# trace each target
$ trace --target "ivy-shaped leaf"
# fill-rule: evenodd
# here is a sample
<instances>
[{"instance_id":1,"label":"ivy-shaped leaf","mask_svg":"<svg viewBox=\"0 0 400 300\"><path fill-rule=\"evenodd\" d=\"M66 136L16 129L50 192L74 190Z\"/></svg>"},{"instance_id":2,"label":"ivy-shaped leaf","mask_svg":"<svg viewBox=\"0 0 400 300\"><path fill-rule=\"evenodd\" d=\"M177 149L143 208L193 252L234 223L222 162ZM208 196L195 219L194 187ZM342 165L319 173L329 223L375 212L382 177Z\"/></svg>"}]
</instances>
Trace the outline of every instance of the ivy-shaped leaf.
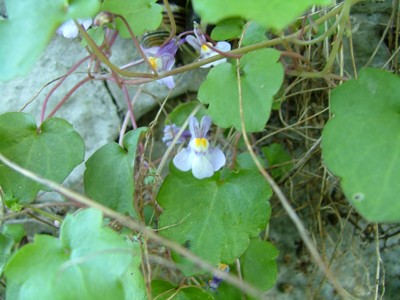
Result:
<instances>
[{"instance_id":1,"label":"ivy-shaped leaf","mask_svg":"<svg viewBox=\"0 0 400 300\"><path fill-rule=\"evenodd\" d=\"M196 179L188 172L184 173L172 168L172 173L164 180L157 197L157 201L164 210L160 218L160 234L186 247L196 254L216 265L221 262L231 263L244 252L248 245L251 237L257 236L269 220L270 208L268 200L271 195L271 190L261 175L252 171L241 171L229 174L225 179L218 179L218 174L208 179L200 180Z\"/></svg>"},{"instance_id":2,"label":"ivy-shaped leaf","mask_svg":"<svg viewBox=\"0 0 400 300\"><path fill-rule=\"evenodd\" d=\"M278 251L275 246L268 242L257 239L252 239L246 251L240 259L243 278L254 286L264 291L266 291L274 286L277 279L278 271L276 260L278 255Z\"/></svg>"},{"instance_id":3,"label":"ivy-shaped leaf","mask_svg":"<svg viewBox=\"0 0 400 300\"><path fill-rule=\"evenodd\" d=\"M102 213L94 209L86 209L75 215L68 215L62 224L59 239L45 235L36 235L34 242L23 247L13 256L7 264L4 272L7 280L7 288L6 293L7 299L22 299L26 300L35 299L71 300L76 299L146 299L144 283L139 268L141 262L139 245L135 243L129 243L119 236L109 228L102 227Z\"/></svg>"},{"instance_id":4,"label":"ivy-shaped leaf","mask_svg":"<svg viewBox=\"0 0 400 300\"><path fill-rule=\"evenodd\" d=\"M38 130L32 115L25 113L12 112L0 115L0 152L15 163L44 177L61 183L71 172L75 167L83 161L84 155L84 142L80 136L67 121L59 118L53 118L46 120ZM5 192L9 192L21 203L28 203L34 200L39 190L46 188L14 171L0 163L0 185Z\"/></svg>"},{"instance_id":5,"label":"ivy-shaped leaf","mask_svg":"<svg viewBox=\"0 0 400 300\"><path fill-rule=\"evenodd\" d=\"M57 28L65 21L69 19L90 17L97 13L100 7L99 0L79 0L75 1L55 0L38 0L34 1L12 0L5 0L5 5L7 13L7 20L0 20L0 34L1 38L0 49L0 80L9 80L14 77L26 74L34 64L50 40Z\"/></svg>"},{"instance_id":6,"label":"ivy-shaped leaf","mask_svg":"<svg viewBox=\"0 0 400 300\"><path fill-rule=\"evenodd\" d=\"M282 83L284 74L282 65L278 61L280 54L277 50L271 49L262 49L244 55L240 60L240 68L244 119L247 132L253 132L263 130L267 121L268 121L274 96L278 91ZM236 63L223 63L213 68L209 73L206 80L201 86L198 93L198 97L201 102L209 105L208 112L218 126L225 128L232 126L241 131L241 122L239 104L238 84L236 67Z\"/></svg>"},{"instance_id":7,"label":"ivy-shaped leaf","mask_svg":"<svg viewBox=\"0 0 400 300\"><path fill-rule=\"evenodd\" d=\"M322 138L322 150L323 160L331 171L341 179L341 185L346 196L360 214L370 221L377 222L400 222L400 202L398 198L400 191L399 179L400 173L400 80L397 76L381 70L373 69L367 69L360 72L359 80L351 80L338 87L332 92L330 108L333 115L324 128Z\"/></svg>"},{"instance_id":8,"label":"ivy-shaped leaf","mask_svg":"<svg viewBox=\"0 0 400 300\"><path fill-rule=\"evenodd\" d=\"M136 35L140 35L147 31L156 29L160 26L162 19L162 7L156 3L156 0L137 0L133 1L119 0L105 0L102 6L102 10L121 15L125 18L131 28ZM118 18L116 20L116 27L119 31L121 36L125 38L131 38L130 34L124 23Z\"/></svg>"},{"instance_id":9,"label":"ivy-shaped leaf","mask_svg":"<svg viewBox=\"0 0 400 300\"><path fill-rule=\"evenodd\" d=\"M137 130L131 131L126 134L123 141L124 148L114 142L107 144L95 152L86 162L86 169L84 175L84 181L85 191L91 198L121 213L128 213L135 218L136 214L133 203L134 199L134 174L133 172L137 146L140 138L148 128L138 128Z\"/></svg>"},{"instance_id":10,"label":"ivy-shaped leaf","mask_svg":"<svg viewBox=\"0 0 400 300\"><path fill-rule=\"evenodd\" d=\"M272 288L277 280L278 270L276 259L278 255L278 251L275 246L268 242L256 238L251 240L249 245L244 254L240 258L241 275L244 280L254 286L263 291L266 291ZM217 300L222 300L227 299L238 300L242 299L242 292L235 287L223 281L221 285L218 289L215 298ZM235 273L234 268L231 268L234 275ZM248 296L248 299L256 299L252 297Z\"/></svg>"},{"instance_id":11,"label":"ivy-shaped leaf","mask_svg":"<svg viewBox=\"0 0 400 300\"><path fill-rule=\"evenodd\" d=\"M288 25L301 15L305 10L313 5L328 5L333 1L329 0L289 0L281 1L277 0L273 1L269 0L254 0L250 1L232 0L221 0L217 1L211 0L193 0L193 6L195 10L200 16L205 23L212 23L214 24L226 18L239 17L255 20L260 24L269 28L282 29Z\"/></svg>"}]
</instances>

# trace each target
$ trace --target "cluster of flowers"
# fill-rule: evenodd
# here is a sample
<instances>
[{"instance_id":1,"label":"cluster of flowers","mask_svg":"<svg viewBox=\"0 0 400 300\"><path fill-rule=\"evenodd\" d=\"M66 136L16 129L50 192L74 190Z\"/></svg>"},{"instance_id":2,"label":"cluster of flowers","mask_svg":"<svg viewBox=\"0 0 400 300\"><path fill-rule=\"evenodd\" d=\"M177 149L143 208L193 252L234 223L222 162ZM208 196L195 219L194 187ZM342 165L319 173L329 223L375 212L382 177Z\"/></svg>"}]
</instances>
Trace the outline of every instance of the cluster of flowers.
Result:
<instances>
[{"instance_id":1,"label":"cluster of flowers","mask_svg":"<svg viewBox=\"0 0 400 300\"><path fill-rule=\"evenodd\" d=\"M157 46L149 48L143 48L143 50L153 68L158 72L170 71L173 67L175 63L175 56L178 50L179 46L186 42L192 46L200 55L198 60L202 60L219 54L219 52L227 52L231 50L231 45L227 42L223 41L217 42L215 46L206 40L205 35L201 33L197 28L194 31L195 36L191 35L187 35L186 37L179 39L178 38L172 39L162 46ZM165 84L171 90L175 85L172 75L158 80L161 83ZM226 62L226 58L221 58L223 59L200 66L203 68L207 68Z\"/></svg>"},{"instance_id":2,"label":"cluster of flowers","mask_svg":"<svg viewBox=\"0 0 400 300\"><path fill-rule=\"evenodd\" d=\"M182 38L177 37L169 40L164 45L147 48L141 47L151 66L157 73L171 70L175 64L175 56L180 46L186 42L193 47L195 51L199 53L199 60L207 59L220 53L231 51L231 45L225 41L218 42L214 45L206 40L206 36L201 31L195 23L194 35L187 35ZM76 38L78 35L78 28L73 20L68 20L57 29L57 33L64 36L66 38ZM164 84L170 89L175 87L173 76L169 76L156 80L160 83ZM92 24L92 19L78 19L77 22L83 26L87 30ZM223 59L200 66L203 68L207 68L226 62L226 58L221 58ZM184 33L179 36L183 36L186 34Z\"/></svg>"},{"instance_id":3,"label":"cluster of flowers","mask_svg":"<svg viewBox=\"0 0 400 300\"><path fill-rule=\"evenodd\" d=\"M196 117L189 117L189 131L185 130L177 140L175 144L181 144L189 140L188 147L184 148L177 154L173 160L174 165L182 171L187 171L191 170L194 177L201 179L211 177L217 171L225 165L226 161L224 153L217 147L211 147L207 135L212 123L211 117L205 116L201 119L200 125ZM231 46L228 42L222 41L217 43L213 46L199 30L195 28L194 35L188 35L182 38L175 38L170 40L163 45L149 48L141 47L151 66L157 73L171 70L175 63L175 56L179 48L183 43L187 42L200 54L199 60L205 59L216 55L220 52L226 52L231 50ZM57 33L67 38L75 38L78 34L78 28L72 20L64 23L57 31ZM163 142L169 145L178 133L180 128L174 124L164 127L164 133ZM174 88L175 84L172 76L167 76L156 81L166 85L170 89ZM87 30L92 24L92 19L83 19L77 21ZM227 61L225 57L214 62L200 66L203 68L208 68Z\"/></svg>"}]
</instances>

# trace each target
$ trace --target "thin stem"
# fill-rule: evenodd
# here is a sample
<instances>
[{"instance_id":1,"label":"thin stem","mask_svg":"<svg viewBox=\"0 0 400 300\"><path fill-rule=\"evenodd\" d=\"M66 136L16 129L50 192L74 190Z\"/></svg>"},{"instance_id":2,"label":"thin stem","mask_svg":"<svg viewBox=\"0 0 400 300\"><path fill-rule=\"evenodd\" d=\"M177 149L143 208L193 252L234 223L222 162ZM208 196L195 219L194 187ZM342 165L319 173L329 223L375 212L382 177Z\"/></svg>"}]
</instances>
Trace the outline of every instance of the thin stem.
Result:
<instances>
[{"instance_id":1,"label":"thin stem","mask_svg":"<svg viewBox=\"0 0 400 300\"><path fill-rule=\"evenodd\" d=\"M50 113L47 117L47 119L48 119L54 116L54 115L68 99L70 96L84 84L93 79L90 77L85 77L85 78L77 83L63 98L57 105Z\"/></svg>"},{"instance_id":2,"label":"thin stem","mask_svg":"<svg viewBox=\"0 0 400 300\"><path fill-rule=\"evenodd\" d=\"M27 209L37 213L45 217L54 221L55 220L61 222L64 220L62 218L58 216L47 212L43 210L32 205L26 205L26 207Z\"/></svg>"},{"instance_id":3,"label":"thin stem","mask_svg":"<svg viewBox=\"0 0 400 300\"><path fill-rule=\"evenodd\" d=\"M176 24L175 19L170 6L168 0L163 0L165 10L166 10L170 22L171 28L171 30L169 38L165 41L165 43L167 42L176 36Z\"/></svg>"},{"instance_id":4,"label":"thin stem","mask_svg":"<svg viewBox=\"0 0 400 300\"><path fill-rule=\"evenodd\" d=\"M394 22L396 18L396 9L393 9L391 15L384 31L379 41L374 50L374 51L368 60L363 67L368 67L371 63L380 49L381 49L381 46L384 41L389 30L390 29L391 29Z\"/></svg>"},{"instance_id":5,"label":"thin stem","mask_svg":"<svg viewBox=\"0 0 400 300\"><path fill-rule=\"evenodd\" d=\"M124 96L124 98L127 104L128 110L132 125L134 129L137 129L137 126L133 111L133 109L131 101L129 94L129 92L125 84L123 84L122 87L121 86Z\"/></svg>"},{"instance_id":6,"label":"thin stem","mask_svg":"<svg viewBox=\"0 0 400 300\"><path fill-rule=\"evenodd\" d=\"M137 50L143 59L154 73L157 77L157 71L155 67L151 64L147 56L144 52L136 36L133 32L130 26L124 17L121 15L116 14L115 17L117 17L121 19L125 25L130 34L133 41Z\"/></svg>"},{"instance_id":7,"label":"thin stem","mask_svg":"<svg viewBox=\"0 0 400 300\"><path fill-rule=\"evenodd\" d=\"M374 300L381 299L383 299L384 293L384 279L381 279L380 274L381 276L381 264L383 267L383 262L380 253L379 229L379 228L378 224L374 224L375 238L375 246L376 244L375 250L377 258L376 268L375 283L375 295ZM379 286L382 284L383 289L381 297L379 297Z\"/></svg>"},{"instance_id":8,"label":"thin stem","mask_svg":"<svg viewBox=\"0 0 400 300\"><path fill-rule=\"evenodd\" d=\"M340 19L339 30L332 48L330 55L324 68L322 71L323 74L327 74L330 73L332 67L337 54L342 44L342 40L343 36L346 26L347 21L349 17L350 11L351 6L353 5L352 0L345 0L344 4L343 9L339 18Z\"/></svg>"},{"instance_id":9,"label":"thin stem","mask_svg":"<svg viewBox=\"0 0 400 300\"><path fill-rule=\"evenodd\" d=\"M223 57L234 58L239 58L243 55L241 54L237 54L228 52L224 52L220 50L214 46L212 45L206 44L207 47L218 53Z\"/></svg>"},{"instance_id":10,"label":"thin stem","mask_svg":"<svg viewBox=\"0 0 400 300\"><path fill-rule=\"evenodd\" d=\"M61 79L50 91L47 95L43 103L41 113L40 119L40 123L44 123L43 122L45 118L45 113L48 101L49 101L49 99L54 92L65 80L69 75L73 72L83 63L90 58L92 57L89 55L80 60L76 63L75 63L73 67L68 70L68 71Z\"/></svg>"},{"instance_id":11,"label":"thin stem","mask_svg":"<svg viewBox=\"0 0 400 300\"><path fill-rule=\"evenodd\" d=\"M123 147L123 138L125 134L128 124L129 117L132 116L128 108L128 112L126 114L122 124L119 136L119 142L118 142L121 147ZM133 110L134 104L141 93L142 89L142 87L140 87L137 91L134 97L131 102L132 112ZM135 130L137 127L136 123L134 128Z\"/></svg>"},{"instance_id":12,"label":"thin stem","mask_svg":"<svg viewBox=\"0 0 400 300\"><path fill-rule=\"evenodd\" d=\"M88 44L98 59L108 66L111 70L120 75L128 77L134 77L153 78L154 76L153 74L147 73L137 73L119 69L118 67L111 63L111 62L107 57L92 39L88 34L86 31L80 24L76 23L77 28L78 27L79 31L86 40Z\"/></svg>"}]
</instances>

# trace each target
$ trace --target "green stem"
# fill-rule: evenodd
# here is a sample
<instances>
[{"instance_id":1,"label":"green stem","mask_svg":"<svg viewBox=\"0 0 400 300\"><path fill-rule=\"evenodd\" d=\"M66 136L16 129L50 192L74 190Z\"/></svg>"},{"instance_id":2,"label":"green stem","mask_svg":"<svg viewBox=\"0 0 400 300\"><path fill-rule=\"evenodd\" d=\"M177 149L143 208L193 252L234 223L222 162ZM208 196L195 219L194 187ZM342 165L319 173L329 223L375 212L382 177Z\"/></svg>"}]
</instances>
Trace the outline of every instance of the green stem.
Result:
<instances>
[{"instance_id":1,"label":"green stem","mask_svg":"<svg viewBox=\"0 0 400 300\"><path fill-rule=\"evenodd\" d=\"M154 76L153 74L145 73L141 73L131 72L124 70L119 69L118 67L111 63L109 59L106 56L91 38L86 31L81 25L76 22L76 26L78 27L79 31L86 40L92 50L99 60L103 62L105 64L114 72L122 76L131 77L136 77L153 78Z\"/></svg>"},{"instance_id":2,"label":"green stem","mask_svg":"<svg viewBox=\"0 0 400 300\"><path fill-rule=\"evenodd\" d=\"M342 40L345 28L346 28L346 23L349 17L350 11L351 6L352 6L354 1L350 0L346 0L344 3L343 10L339 18L340 18L339 31L336 37L336 39L333 45L332 50L325 66L323 70L322 69L322 74L327 74L331 72L331 69L333 65L337 54L342 44Z\"/></svg>"},{"instance_id":3,"label":"green stem","mask_svg":"<svg viewBox=\"0 0 400 300\"><path fill-rule=\"evenodd\" d=\"M62 218L56 215L49 213L44 210L34 207L36 206L29 205L25 205L25 209L26 208L43 216L49 219L54 221L55 220L59 221L60 223L64 220Z\"/></svg>"},{"instance_id":4,"label":"green stem","mask_svg":"<svg viewBox=\"0 0 400 300\"><path fill-rule=\"evenodd\" d=\"M169 37L165 42L166 43L170 40L176 36L176 24L175 19L170 7L169 2L168 0L163 0L164 6L168 16L170 22L171 28L170 36Z\"/></svg>"}]
</instances>

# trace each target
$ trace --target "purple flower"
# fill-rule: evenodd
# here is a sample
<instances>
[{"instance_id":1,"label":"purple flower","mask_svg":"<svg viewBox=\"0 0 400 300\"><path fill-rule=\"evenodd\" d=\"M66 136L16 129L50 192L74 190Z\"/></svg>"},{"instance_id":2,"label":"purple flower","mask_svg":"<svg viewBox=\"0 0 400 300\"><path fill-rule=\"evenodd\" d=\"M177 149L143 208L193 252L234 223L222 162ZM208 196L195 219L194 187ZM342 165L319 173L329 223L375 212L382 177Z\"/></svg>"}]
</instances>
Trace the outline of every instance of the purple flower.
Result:
<instances>
[{"instance_id":1,"label":"purple flower","mask_svg":"<svg viewBox=\"0 0 400 300\"><path fill-rule=\"evenodd\" d=\"M57 30L57 34L62 35L66 38L75 38L77 37L79 32L78 28L74 22L73 20L68 20L62 24ZM77 19L77 22L83 26L86 31L92 24L92 20L93 19L90 18L86 19Z\"/></svg>"},{"instance_id":2,"label":"purple flower","mask_svg":"<svg viewBox=\"0 0 400 300\"><path fill-rule=\"evenodd\" d=\"M202 60L220 54L208 46L212 46L212 44L206 41L204 34L198 33L195 29L195 36L190 35L186 37L186 40L196 51L200 52L199 60ZM222 52L227 52L231 50L231 45L227 42L221 41L216 43L215 48ZM223 58L223 59L203 65L202 68L206 68L220 64L226 62L227 58Z\"/></svg>"},{"instance_id":3,"label":"purple flower","mask_svg":"<svg viewBox=\"0 0 400 300\"><path fill-rule=\"evenodd\" d=\"M200 125L195 117L191 116L189 120L189 126L191 135L191 139L187 148L182 149L175 157L173 160L175 166L182 171L188 171L191 169L194 176L198 179L210 177L218 170L225 165L226 159L224 153L217 147L214 148L210 147L207 137L207 132L209 131L211 124L211 118L207 116L204 116L201 121Z\"/></svg>"},{"instance_id":4,"label":"purple flower","mask_svg":"<svg viewBox=\"0 0 400 300\"><path fill-rule=\"evenodd\" d=\"M181 128L180 127L175 125L176 124L172 124L170 125L166 125L163 132L164 134L162 140L167 146L171 145L172 141L176 137L178 133ZM184 130L181 135L176 142L176 144L181 144L185 142L191 136L190 131L186 130Z\"/></svg>"},{"instance_id":5,"label":"purple flower","mask_svg":"<svg viewBox=\"0 0 400 300\"><path fill-rule=\"evenodd\" d=\"M222 282L223 280L219 277L215 275L214 275L212 279L212 280L209 281L209 287L214 291L216 291ZM225 272L226 273L228 273L230 270L229 266L225 264L221 263L218 265L218 269Z\"/></svg>"},{"instance_id":6,"label":"purple flower","mask_svg":"<svg viewBox=\"0 0 400 300\"><path fill-rule=\"evenodd\" d=\"M171 39L169 42L164 45L160 46L156 46L149 48L142 48L150 63L153 69L154 69L158 72L168 71L171 70L175 63L175 59L174 57L181 43L175 39ZM166 85L170 89L174 88L175 84L172 76L168 76L158 80L157 81Z\"/></svg>"}]
</instances>

